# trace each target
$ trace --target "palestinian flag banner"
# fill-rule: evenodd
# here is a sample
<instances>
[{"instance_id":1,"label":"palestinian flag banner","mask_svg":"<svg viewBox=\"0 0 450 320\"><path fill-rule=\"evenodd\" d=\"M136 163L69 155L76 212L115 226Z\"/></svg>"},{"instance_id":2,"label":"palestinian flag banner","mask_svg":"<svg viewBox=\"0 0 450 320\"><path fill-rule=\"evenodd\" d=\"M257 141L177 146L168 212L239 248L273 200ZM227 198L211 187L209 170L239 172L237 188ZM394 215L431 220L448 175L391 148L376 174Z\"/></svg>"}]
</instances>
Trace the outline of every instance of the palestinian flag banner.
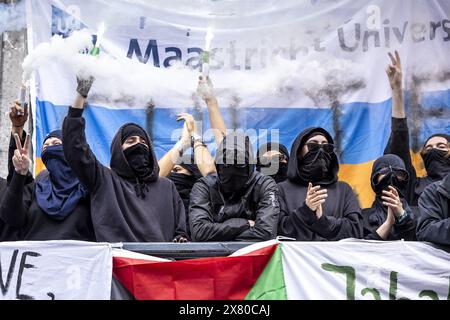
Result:
<instances>
[{"instance_id":1,"label":"palestinian flag banner","mask_svg":"<svg viewBox=\"0 0 450 320\"><path fill-rule=\"evenodd\" d=\"M129 292L135 299L178 300L268 300L291 299L297 300L310 299L373 299L377 300L418 299L450 299L450 254L424 243L399 241L385 242L357 240L352 239L338 242L282 242L274 240L252 245L242 249L227 257L203 258L179 261L172 261L134 253L118 249L113 251L113 275Z\"/></svg>"}]
</instances>

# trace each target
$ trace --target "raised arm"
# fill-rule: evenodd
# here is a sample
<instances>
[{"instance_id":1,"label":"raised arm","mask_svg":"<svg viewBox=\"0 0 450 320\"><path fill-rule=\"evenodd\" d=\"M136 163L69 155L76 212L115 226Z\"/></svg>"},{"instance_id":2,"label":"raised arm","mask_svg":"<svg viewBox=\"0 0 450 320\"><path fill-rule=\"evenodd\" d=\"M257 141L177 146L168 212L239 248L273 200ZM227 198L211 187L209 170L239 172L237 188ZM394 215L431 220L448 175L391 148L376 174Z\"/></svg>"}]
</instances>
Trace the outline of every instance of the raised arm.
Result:
<instances>
[{"instance_id":1,"label":"raised arm","mask_svg":"<svg viewBox=\"0 0 450 320\"><path fill-rule=\"evenodd\" d=\"M184 121L182 137L173 148L162 157L158 162L160 169L160 176L168 176L176 163L177 164L185 151L192 146L196 163L202 176L207 176L208 174L215 173L216 171L214 160L206 146L203 142L200 135L198 135L193 116L186 113L178 114L177 121L185 120Z\"/></svg>"},{"instance_id":2,"label":"raised arm","mask_svg":"<svg viewBox=\"0 0 450 320\"><path fill-rule=\"evenodd\" d=\"M26 223L27 212L30 204L29 202L25 202L23 197L25 188L25 183L27 175L31 162L29 155L30 138L28 134L23 148L17 133L14 135L16 146L17 146L12 159L14 170L11 181L7 188L0 207L0 216L3 221L10 226L18 228L23 227Z\"/></svg>"},{"instance_id":3,"label":"raised arm","mask_svg":"<svg viewBox=\"0 0 450 320\"><path fill-rule=\"evenodd\" d=\"M216 143L217 146L219 146L226 134L227 129L221 113L219 107L219 105L214 93L214 88L211 80L208 76L205 80L201 75L199 79L197 91L202 98L205 102L207 106L211 127L213 129Z\"/></svg>"},{"instance_id":4,"label":"raised arm","mask_svg":"<svg viewBox=\"0 0 450 320\"><path fill-rule=\"evenodd\" d=\"M388 53L392 64L387 66L386 71L392 91L392 118L406 118L404 104L403 90L402 81L402 71L401 60L398 52L395 50L395 57L390 53Z\"/></svg>"},{"instance_id":5,"label":"raised arm","mask_svg":"<svg viewBox=\"0 0 450 320\"><path fill-rule=\"evenodd\" d=\"M191 144L191 137L187 129L186 123L183 128L182 136L180 140L158 161L159 169L160 167L159 176L161 177L165 177L169 175L174 166L178 163L182 156L185 151L190 148Z\"/></svg>"},{"instance_id":6,"label":"raised arm","mask_svg":"<svg viewBox=\"0 0 450 320\"><path fill-rule=\"evenodd\" d=\"M412 204L412 200L414 196L414 190L417 177L416 172L411 159L409 137L409 133L405 111L402 81L402 67L399 53L395 50L395 57L390 53L388 53L392 64L387 67L386 71L392 91L392 110L391 133L388 144L385 150L385 154L390 153L399 156L404 162L410 177L407 189L407 196L408 203Z\"/></svg>"},{"instance_id":7,"label":"raised arm","mask_svg":"<svg viewBox=\"0 0 450 320\"><path fill-rule=\"evenodd\" d=\"M202 137L198 133L193 116L185 113L178 115L177 121L184 120L186 129L193 142L193 146L194 158L200 172L202 176L206 176L213 173L216 173L216 169L215 165L214 160L205 144L203 142Z\"/></svg>"},{"instance_id":8,"label":"raised arm","mask_svg":"<svg viewBox=\"0 0 450 320\"><path fill-rule=\"evenodd\" d=\"M17 100L10 109L9 115L11 123L11 134L8 152L8 178L7 176L8 185L11 181L15 170L12 160L14 153L17 147L14 135L17 134L19 138L22 145L25 145L25 142L27 134L24 130L24 126L28 118L28 104L26 104L22 107ZM25 184L27 184L34 181L32 174L28 170L25 180Z\"/></svg>"},{"instance_id":9,"label":"raised arm","mask_svg":"<svg viewBox=\"0 0 450 320\"><path fill-rule=\"evenodd\" d=\"M99 186L103 172L106 168L98 161L87 143L85 133L85 120L82 115L86 98L93 81L93 78L85 80L78 79L77 95L73 104L69 109L68 114L64 120L62 129L63 137L63 143L64 155L73 172L84 186L91 192Z\"/></svg>"}]
</instances>

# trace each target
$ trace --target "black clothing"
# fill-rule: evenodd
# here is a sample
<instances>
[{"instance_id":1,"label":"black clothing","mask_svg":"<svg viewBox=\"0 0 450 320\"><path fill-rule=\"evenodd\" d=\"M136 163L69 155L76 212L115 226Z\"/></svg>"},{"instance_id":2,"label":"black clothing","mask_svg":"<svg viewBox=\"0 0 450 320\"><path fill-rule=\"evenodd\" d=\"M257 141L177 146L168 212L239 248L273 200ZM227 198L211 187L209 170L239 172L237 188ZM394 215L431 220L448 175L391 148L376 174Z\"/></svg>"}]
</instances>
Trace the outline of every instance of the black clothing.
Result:
<instances>
[{"instance_id":1,"label":"black clothing","mask_svg":"<svg viewBox=\"0 0 450 320\"><path fill-rule=\"evenodd\" d=\"M233 133L226 136L219 147L215 161L219 171L223 175L219 178L219 174L212 174L200 179L194 186L191 192L189 218L193 241L262 241L276 238L279 208L277 187L274 180L257 172L253 172L254 168L250 143L248 138L238 133ZM234 186L235 177L230 174L229 170L242 170L240 180L241 185ZM233 184L232 188L223 188L223 182ZM248 220L255 220L255 225L251 227Z\"/></svg>"},{"instance_id":2,"label":"black clothing","mask_svg":"<svg viewBox=\"0 0 450 320\"><path fill-rule=\"evenodd\" d=\"M129 124L122 126L118 131L111 144L111 157L110 168L104 166L96 158L86 141L85 132L85 121L82 117L83 110L79 109L69 108L69 112L63 123L63 140L65 156L74 173L88 190L91 196L92 219L96 236L98 241L115 242L169 242L181 236L186 237L186 223L184 207L173 183L168 179L159 177L159 166L150 139L146 133L145 137L146 143L149 147L150 162L149 175L142 179L138 177L128 162L122 149L122 137L123 131Z\"/></svg>"},{"instance_id":3,"label":"black clothing","mask_svg":"<svg viewBox=\"0 0 450 320\"><path fill-rule=\"evenodd\" d=\"M444 178L447 173L450 172L450 165L439 172L437 172L437 177L432 172L433 179L430 175L423 177L417 177L416 171L412 163L410 152L409 136L409 132L406 118L392 118L391 133L388 144L385 150L384 154L391 153L397 155L404 161L406 169L409 174L409 182L406 191L405 197L410 206L417 206L419 197L427 186L434 182L438 181ZM440 134L437 136L444 136Z\"/></svg>"},{"instance_id":4,"label":"black clothing","mask_svg":"<svg viewBox=\"0 0 450 320\"><path fill-rule=\"evenodd\" d=\"M419 202L419 209L420 211L417 226L417 236L418 240L431 242L443 245L450 245L450 174L447 174L446 178L432 184L426 188L420 197Z\"/></svg>"},{"instance_id":5,"label":"black clothing","mask_svg":"<svg viewBox=\"0 0 450 320\"><path fill-rule=\"evenodd\" d=\"M377 159L373 164L371 176L371 184L372 188L376 194L375 200L370 208L363 209L362 213L364 221L364 231L365 239L383 240L376 231L386 220L387 216L387 207L383 205L382 194L383 190L389 191L388 186L394 186L399 194L402 204L405 216L402 216L401 220L396 220L391 232L386 240L415 240L415 215L405 199L405 188L408 182L409 177L403 161L397 155L388 154ZM382 174L386 175L378 183L378 176ZM398 177L406 178L400 180Z\"/></svg>"},{"instance_id":6,"label":"black clothing","mask_svg":"<svg viewBox=\"0 0 450 320\"><path fill-rule=\"evenodd\" d=\"M346 238L361 238L363 234L363 223L359 203L350 186L346 182L337 181L337 174L339 167L337 157L334 152L330 156L331 161L327 169L327 178L313 184L327 189L328 196L322 206L323 214L319 220L315 213L306 205L305 201L309 182L303 178L298 167L302 162L298 158L301 149L309 136L316 132L325 136L329 143L333 143L331 136L323 128L309 128L300 133L295 140L291 149L287 181L278 184L280 197L280 218L278 230L279 235L295 238L300 241L340 240Z\"/></svg>"},{"instance_id":7,"label":"black clothing","mask_svg":"<svg viewBox=\"0 0 450 320\"><path fill-rule=\"evenodd\" d=\"M35 194L36 182L25 184L27 177L14 172L12 180L7 189L1 204L0 211L1 217L4 222L10 226L19 230L21 240L73 240L96 241L92 224L90 213L89 198L81 198L71 214L67 216L62 220L53 218L42 210L39 206ZM40 179L46 179L49 172L45 170L39 174L36 179L37 183Z\"/></svg>"}]
</instances>

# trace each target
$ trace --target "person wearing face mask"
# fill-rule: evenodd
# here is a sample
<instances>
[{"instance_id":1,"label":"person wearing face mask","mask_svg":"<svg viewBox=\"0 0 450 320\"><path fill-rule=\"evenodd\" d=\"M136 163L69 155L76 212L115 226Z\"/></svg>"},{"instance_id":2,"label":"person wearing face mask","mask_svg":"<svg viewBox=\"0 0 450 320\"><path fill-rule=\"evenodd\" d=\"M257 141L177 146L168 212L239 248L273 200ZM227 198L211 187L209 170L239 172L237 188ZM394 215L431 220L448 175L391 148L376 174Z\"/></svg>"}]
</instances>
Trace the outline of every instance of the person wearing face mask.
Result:
<instances>
[{"instance_id":1,"label":"person wearing face mask","mask_svg":"<svg viewBox=\"0 0 450 320\"><path fill-rule=\"evenodd\" d=\"M287 149L284 145L274 142L270 142L261 146L257 153L257 157L256 170L263 174L271 177L278 183L286 180L287 172L287 165L289 158L289 153ZM203 99L207 107L211 128L214 134L216 145L220 145L224 136L226 135L227 129L219 107L217 98L215 97L214 88L211 78L208 77L204 78L201 75L199 78L197 90L198 95Z\"/></svg>"},{"instance_id":2,"label":"person wearing face mask","mask_svg":"<svg viewBox=\"0 0 450 320\"><path fill-rule=\"evenodd\" d=\"M425 241L447 246L450 245L450 173L448 173L446 177L440 181L433 183L426 188L419 199L419 214L416 232L418 240Z\"/></svg>"},{"instance_id":3,"label":"person wearing face mask","mask_svg":"<svg viewBox=\"0 0 450 320\"><path fill-rule=\"evenodd\" d=\"M234 132L225 136L218 148L215 159L218 174L212 174L202 178L195 184L191 192L189 212L189 219L193 241L265 241L276 237L279 208L277 185L273 179L254 171L251 146L249 138L240 132Z\"/></svg>"},{"instance_id":4,"label":"person wearing face mask","mask_svg":"<svg viewBox=\"0 0 450 320\"><path fill-rule=\"evenodd\" d=\"M185 211L187 213L189 209L190 197L191 192L194 185L202 176L196 164L193 164L194 160L187 157L183 157L188 160L182 160L180 164L174 165L170 173L167 177L170 180L175 184L176 189L182 200L184 205ZM189 239L191 238L191 234L189 224L188 214L186 214L186 230Z\"/></svg>"},{"instance_id":5,"label":"person wearing face mask","mask_svg":"<svg viewBox=\"0 0 450 320\"><path fill-rule=\"evenodd\" d=\"M297 136L291 148L288 170L288 180L278 184L280 199L280 217L278 229L278 235L294 238L300 241L335 241L346 238L361 238L363 234L363 222L358 201L350 186L346 183L338 180L339 165L337 156L334 151L333 139L324 128L307 128Z\"/></svg>"},{"instance_id":6,"label":"person wearing face mask","mask_svg":"<svg viewBox=\"0 0 450 320\"><path fill-rule=\"evenodd\" d=\"M28 135L23 147L18 135L15 133L16 148L12 160L15 170L1 204L1 217L8 225L20 230L20 239L25 240L77 240L96 241L90 214L89 195L84 187L75 176L68 165L64 156L61 129L52 132L45 138L42 149L42 159L46 167L38 176L34 182L25 183L31 162L29 155L30 139Z\"/></svg>"},{"instance_id":7,"label":"person wearing face mask","mask_svg":"<svg viewBox=\"0 0 450 320\"><path fill-rule=\"evenodd\" d=\"M186 211L187 211L189 207L189 203L190 193L194 185L202 176L196 164L194 164L190 161L182 162L174 166L171 172L167 177L169 179L174 183L177 190L184 204Z\"/></svg>"},{"instance_id":8,"label":"person wearing face mask","mask_svg":"<svg viewBox=\"0 0 450 320\"><path fill-rule=\"evenodd\" d=\"M391 133L388 144L384 153L389 153L398 155L404 162L410 177L405 196L408 202L412 206L417 206L419 197L427 186L444 178L450 171L450 159L448 151L450 150L450 135L443 133L434 134L427 139L420 152L427 174L425 177L418 177L411 160L409 138L409 131L405 112L402 85L402 70L400 56L396 50L395 57L390 53L389 54L392 64L387 67L386 72L388 76L392 91L392 114Z\"/></svg>"},{"instance_id":9,"label":"person wearing face mask","mask_svg":"<svg viewBox=\"0 0 450 320\"><path fill-rule=\"evenodd\" d=\"M259 149L257 153L257 157L256 170L261 173L267 175L271 177L278 183L285 181L287 178L287 172L289 157L289 152L285 146L281 144L274 142L270 142L262 145Z\"/></svg>"},{"instance_id":10,"label":"person wearing face mask","mask_svg":"<svg viewBox=\"0 0 450 320\"><path fill-rule=\"evenodd\" d=\"M195 182L202 177L216 172L214 161L207 147L203 142L202 138L197 132L195 121L192 115L186 113L182 113L177 116L177 121L183 120L184 122L181 138L158 162L160 167L159 176L166 177L173 182L183 202L186 213L188 212L189 206L190 193ZM188 217L190 215L186 214L186 232L190 238L190 231ZM189 149L193 149L191 154L183 154Z\"/></svg>"},{"instance_id":11,"label":"person wearing face mask","mask_svg":"<svg viewBox=\"0 0 450 320\"><path fill-rule=\"evenodd\" d=\"M91 195L91 201L92 219L96 236L98 241L113 242L169 242L174 241L185 242L187 238L185 213L183 203L173 183L168 179L159 176L159 168L151 140L145 130L137 124L128 123L119 128L112 141L110 149L111 157L109 168L101 164L96 158L86 140L85 131L85 121L82 115L86 98L92 84L93 78L78 79L77 96L63 123L63 135L64 153L68 163L75 174Z\"/></svg>"},{"instance_id":12,"label":"person wearing face mask","mask_svg":"<svg viewBox=\"0 0 450 320\"><path fill-rule=\"evenodd\" d=\"M362 213L364 220L364 229L365 239L382 240L415 240L415 215L408 204L404 196L409 177L403 161L396 155L387 154L377 159L373 164L371 178L371 186L376 196L371 208L362 209Z\"/></svg>"}]
</instances>

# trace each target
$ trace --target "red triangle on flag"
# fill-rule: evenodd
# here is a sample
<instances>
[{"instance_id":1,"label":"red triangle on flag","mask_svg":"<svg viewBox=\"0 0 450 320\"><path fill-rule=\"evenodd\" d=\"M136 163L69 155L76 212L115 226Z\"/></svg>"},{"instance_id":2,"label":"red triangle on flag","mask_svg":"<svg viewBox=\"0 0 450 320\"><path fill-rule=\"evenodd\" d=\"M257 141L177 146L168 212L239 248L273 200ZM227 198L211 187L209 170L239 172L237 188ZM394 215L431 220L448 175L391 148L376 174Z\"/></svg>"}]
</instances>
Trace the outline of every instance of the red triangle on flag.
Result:
<instances>
[{"instance_id":1,"label":"red triangle on flag","mask_svg":"<svg viewBox=\"0 0 450 320\"><path fill-rule=\"evenodd\" d=\"M137 300L147 300L151 299L160 300L242 300L251 289L269 261L278 245L272 241L269 245L261 248L260 243L253 252L246 250L244 254L225 257L202 258L178 261L160 261L114 256L113 261L113 274Z\"/></svg>"}]
</instances>

